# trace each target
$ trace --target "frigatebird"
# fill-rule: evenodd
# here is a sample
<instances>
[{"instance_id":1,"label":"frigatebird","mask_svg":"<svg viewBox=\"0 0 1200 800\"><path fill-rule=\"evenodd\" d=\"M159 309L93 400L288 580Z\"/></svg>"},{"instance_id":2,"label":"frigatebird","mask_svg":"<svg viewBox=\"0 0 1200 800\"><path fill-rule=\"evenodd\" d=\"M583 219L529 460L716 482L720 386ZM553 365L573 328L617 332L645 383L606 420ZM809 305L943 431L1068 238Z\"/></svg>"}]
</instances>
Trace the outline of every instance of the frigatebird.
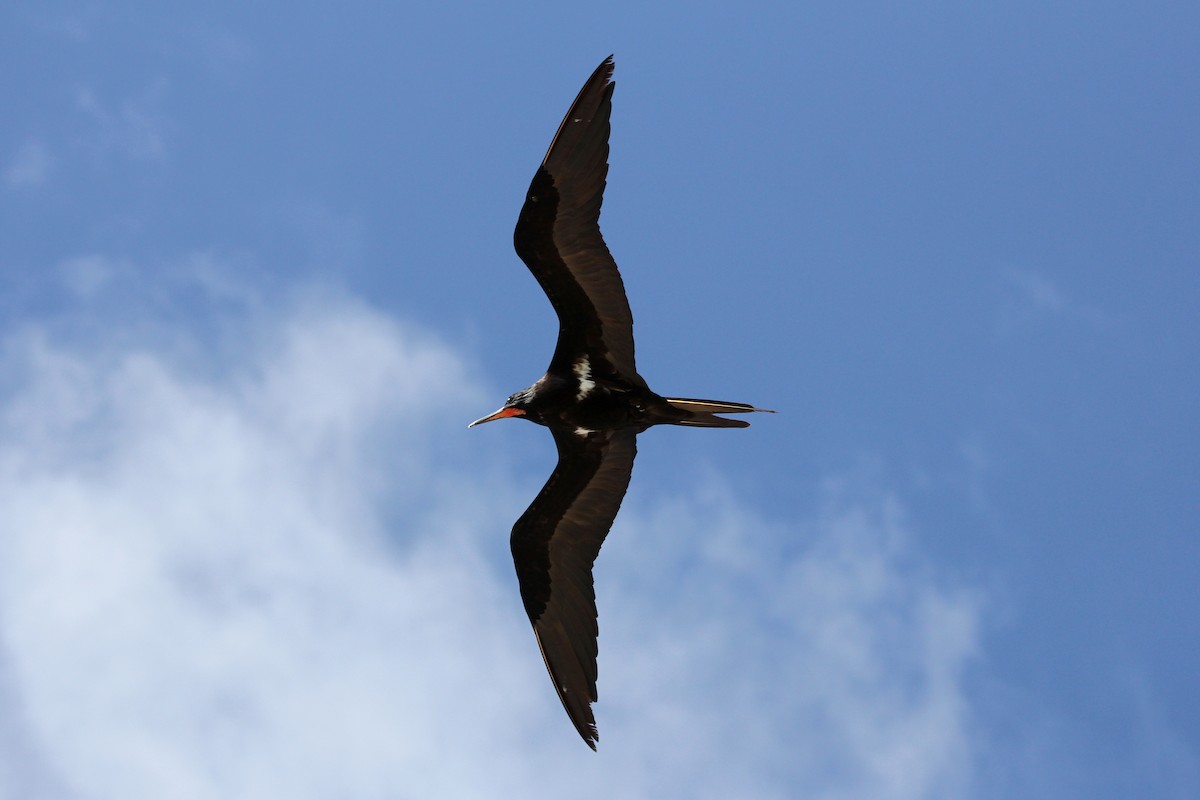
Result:
<instances>
[{"instance_id":1,"label":"frigatebird","mask_svg":"<svg viewBox=\"0 0 1200 800\"><path fill-rule=\"evenodd\" d=\"M522 598L547 668L563 706L583 740L595 751L598 733L590 703L597 701L597 622L592 567L629 486L636 449L636 435L657 424L721 428L747 427L746 421L723 418L716 414L767 411L744 403L662 397L651 390L635 368L632 317L622 279L602 237L598 223L608 165L613 60L611 55L591 75L565 116L531 182L514 233L515 249L548 296L560 322L557 344L546 373L529 388L511 395L502 408L468 426L509 417L523 418L550 428L558 449L558 464L542 489L512 529L511 546Z\"/></svg>"}]
</instances>

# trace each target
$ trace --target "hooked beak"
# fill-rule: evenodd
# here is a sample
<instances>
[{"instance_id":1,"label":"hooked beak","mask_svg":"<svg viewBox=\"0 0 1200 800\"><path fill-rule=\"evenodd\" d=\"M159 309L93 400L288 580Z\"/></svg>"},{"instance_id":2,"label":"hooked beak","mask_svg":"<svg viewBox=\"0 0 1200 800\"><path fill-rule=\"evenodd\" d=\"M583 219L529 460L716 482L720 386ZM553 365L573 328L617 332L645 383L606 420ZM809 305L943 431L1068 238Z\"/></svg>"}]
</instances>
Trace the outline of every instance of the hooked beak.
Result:
<instances>
[{"instance_id":1,"label":"hooked beak","mask_svg":"<svg viewBox=\"0 0 1200 800\"><path fill-rule=\"evenodd\" d=\"M520 416L525 414L524 410L517 408L505 406L492 414L475 421L469 424L468 428L484 423L503 418L509 417Z\"/></svg>"}]
</instances>

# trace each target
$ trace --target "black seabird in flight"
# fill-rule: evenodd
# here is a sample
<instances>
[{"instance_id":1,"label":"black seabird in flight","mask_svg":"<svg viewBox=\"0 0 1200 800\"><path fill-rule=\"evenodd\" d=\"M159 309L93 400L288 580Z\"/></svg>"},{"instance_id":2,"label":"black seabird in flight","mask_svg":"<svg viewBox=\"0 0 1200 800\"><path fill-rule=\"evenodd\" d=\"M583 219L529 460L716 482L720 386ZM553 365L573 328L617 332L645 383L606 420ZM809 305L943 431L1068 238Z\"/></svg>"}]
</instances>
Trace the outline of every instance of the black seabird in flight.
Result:
<instances>
[{"instance_id":1,"label":"black seabird in flight","mask_svg":"<svg viewBox=\"0 0 1200 800\"><path fill-rule=\"evenodd\" d=\"M509 397L502 408L470 425L508 417L524 418L550 428L557 446L559 462L539 494L512 529L511 544L521 595L547 668L568 715L587 744L595 750L598 733L590 705L597 699L597 618L591 569L629 485L638 434L657 424L723 428L747 427L746 421L722 418L716 414L765 411L743 403L662 397L651 390L635 368L632 316L619 271L603 240L598 223L608 164L613 62L611 55L590 76L563 120L529 188L513 235L516 251L544 290L560 319L557 344L546 374L530 387Z\"/></svg>"}]
</instances>

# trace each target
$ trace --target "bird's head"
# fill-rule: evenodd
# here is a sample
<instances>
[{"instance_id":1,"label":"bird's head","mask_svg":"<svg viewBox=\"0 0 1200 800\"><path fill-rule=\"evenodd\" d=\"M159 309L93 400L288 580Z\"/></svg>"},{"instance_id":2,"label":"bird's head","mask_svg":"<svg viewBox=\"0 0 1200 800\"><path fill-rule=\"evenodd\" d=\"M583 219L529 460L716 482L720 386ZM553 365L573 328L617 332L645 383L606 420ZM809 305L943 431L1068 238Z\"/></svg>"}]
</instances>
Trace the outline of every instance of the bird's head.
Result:
<instances>
[{"instance_id":1,"label":"bird's head","mask_svg":"<svg viewBox=\"0 0 1200 800\"><path fill-rule=\"evenodd\" d=\"M493 413L469 424L468 428L487 422L508 417L518 417L527 416L533 395L532 388L511 395L500 409Z\"/></svg>"}]
</instances>

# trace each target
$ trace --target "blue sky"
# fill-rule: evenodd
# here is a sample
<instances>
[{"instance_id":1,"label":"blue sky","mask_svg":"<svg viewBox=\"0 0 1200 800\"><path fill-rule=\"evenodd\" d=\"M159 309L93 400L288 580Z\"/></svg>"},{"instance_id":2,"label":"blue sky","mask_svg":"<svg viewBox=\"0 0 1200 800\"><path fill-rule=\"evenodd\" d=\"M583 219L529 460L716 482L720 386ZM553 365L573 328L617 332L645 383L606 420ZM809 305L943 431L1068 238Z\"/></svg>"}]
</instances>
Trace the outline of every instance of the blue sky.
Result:
<instances>
[{"instance_id":1,"label":"blue sky","mask_svg":"<svg viewBox=\"0 0 1200 800\"><path fill-rule=\"evenodd\" d=\"M0 20L0 564L0 796L28 798L592 797L1189 798L1200 794L1198 393L1200 276L1200 10L1189 4L709 3L569 9L560 4L330 5L326 10L269 2L166 9L135 3L7 3ZM602 225L631 295L641 372L660 393L717 397L779 409L746 431L654 430L643 436L631 491L596 568L601 637L598 755L578 742L547 681L512 576L507 532L553 466L551 437L530 425L464 426L542 374L555 337L552 310L511 249L511 233L527 182L576 90L609 52L616 56L611 166Z\"/></svg>"}]
</instances>

